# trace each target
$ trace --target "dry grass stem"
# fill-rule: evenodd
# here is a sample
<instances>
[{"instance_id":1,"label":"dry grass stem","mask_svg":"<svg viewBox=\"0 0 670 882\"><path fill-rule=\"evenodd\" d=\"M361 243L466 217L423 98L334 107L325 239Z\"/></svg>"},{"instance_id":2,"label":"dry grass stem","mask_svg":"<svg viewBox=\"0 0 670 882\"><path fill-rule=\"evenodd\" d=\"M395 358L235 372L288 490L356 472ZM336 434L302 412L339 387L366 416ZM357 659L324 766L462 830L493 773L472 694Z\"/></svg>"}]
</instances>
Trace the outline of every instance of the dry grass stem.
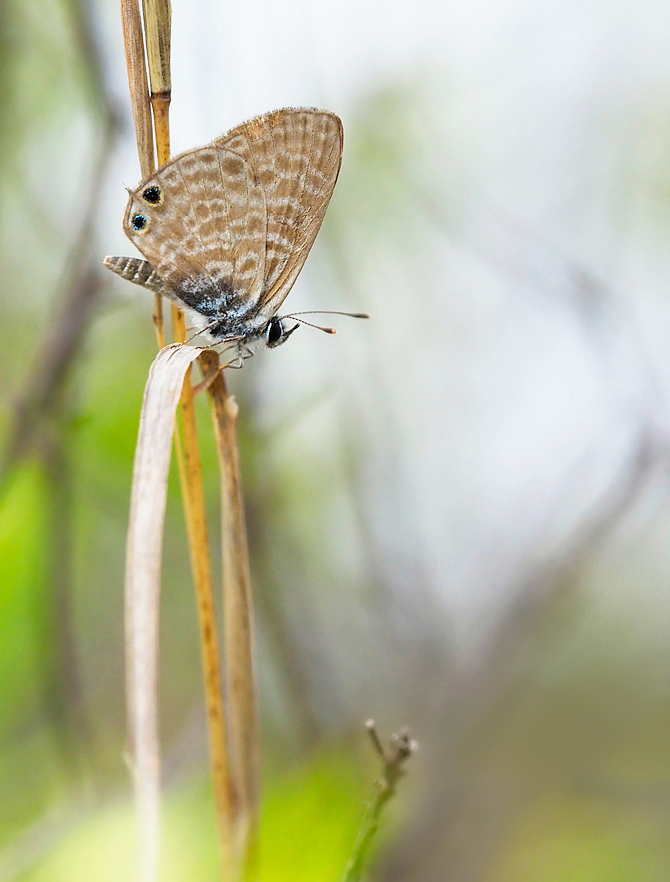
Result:
<instances>
[{"instance_id":1,"label":"dry grass stem","mask_svg":"<svg viewBox=\"0 0 670 882\"><path fill-rule=\"evenodd\" d=\"M167 0L143 0L143 6L147 57L152 94L169 94L171 89L171 3Z\"/></svg>"},{"instance_id":2,"label":"dry grass stem","mask_svg":"<svg viewBox=\"0 0 670 882\"><path fill-rule=\"evenodd\" d=\"M157 153L157 161L159 168L170 159L169 110L171 98L171 5L169 0L143 0L143 5L146 47L150 89L150 100L153 111Z\"/></svg>"},{"instance_id":3,"label":"dry grass stem","mask_svg":"<svg viewBox=\"0 0 670 882\"><path fill-rule=\"evenodd\" d=\"M224 375L220 372L208 389L212 406L216 438L221 468L224 616L226 691L228 703L230 753L238 798L238 840L242 860L246 859L253 844L257 824L260 796L260 733L254 683L253 660L253 615L246 529L237 440L237 403L228 395ZM200 359L200 363L206 374L211 370L214 353L205 350Z\"/></svg>"},{"instance_id":4,"label":"dry grass stem","mask_svg":"<svg viewBox=\"0 0 670 882\"><path fill-rule=\"evenodd\" d=\"M235 828L235 791L231 773L228 749L229 741L226 724L220 668L213 586L205 511L205 503L193 396L189 368L186 373L180 400L183 439L184 467L180 471L182 492L199 616L212 770L217 811L226 875L230 877L235 853L233 832ZM175 336L185 337L183 314L176 309L178 325L175 330Z\"/></svg>"},{"instance_id":5,"label":"dry grass stem","mask_svg":"<svg viewBox=\"0 0 670 882\"><path fill-rule=\"evenodd\" d=\"M142 179L151 174L155 170L154 153L154 143L146 65L141 15L137 0L121 0L121 15L129 85L129 91L135 127L138 154ZM153 319L159 348L163 348L166 343L164 327L162 297L157 293L154 297Z\"/></svg>"},{"instance_id":6,"label":"dry grass stem","mask_svg":"<svg viewBox=\"0 0 670 882\"><path fill-rule=\"evenodd\" d=\"M155 167L152 125L141 18L138 0L121 0L121 15L131 103L136 134L138 152L142 179L152 173Z\"/></svg>"},{"instance_id":7,"label":"dry grass stem","mask_svg":"<svg viewBox=\"0 0 670 882\"><path fill-rule=\"evenodd\" d=\"M170 2L157 2L157 0L143 0L146 50L151 92L150 96L151 106L153 110L157 157L157 163L159 167L166 163L170 156L169 109L171 94L171 67L170 58L171 36L171 9ZM159 348L165 345L162 296L156 294L154 298L154 318ZM178 446L178 457L182 457L182 451Z\"/></svg>"},{"instance_id":8,"label":"dry grass stem","mask_svg":"<svg viewBox=\"0 0 670 882\"><path fill-rule=\"evenodd\" d=\"M142 880L152 882L157 878L160 793L160 760L158 736L157 686L158 680L158 629L161 562L168 475L176 409L186 371L201 349L174 344L161 350L152 364L144 394L135 459L126 556L125 598L127 695L130 747L140 832Z\"/></svg>"},{"instance_id":9,"label":"dry grass stem","mask_svg":"<svg viewBox=\"0 0 670 882\"><path fill-rule=\"evenodd\" d=\"M163 308L163 299L161 295L157 293L154 295L153 318L159 350L166 345L164 325Z\"/></svg>"}]
</instances>

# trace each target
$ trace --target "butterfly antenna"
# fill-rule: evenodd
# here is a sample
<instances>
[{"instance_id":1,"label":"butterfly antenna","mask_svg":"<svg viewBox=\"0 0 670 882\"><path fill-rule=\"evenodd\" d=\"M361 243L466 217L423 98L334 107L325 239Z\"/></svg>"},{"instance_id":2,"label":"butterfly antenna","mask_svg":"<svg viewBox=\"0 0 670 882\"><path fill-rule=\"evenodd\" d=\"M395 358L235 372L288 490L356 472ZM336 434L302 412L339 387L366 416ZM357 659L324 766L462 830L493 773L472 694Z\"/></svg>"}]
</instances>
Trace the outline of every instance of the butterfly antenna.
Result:
<instances>
[{"instance_id":1,"label":"butterfly antenna","mask_svg":"<svg viewBox=\"0 0 670 882\"><path fill-rule=\"evenodd\" d=\"M295 318L302 315L315 314L341 315L361 319L369 319L370 317L369 313L357 312L350 312L327 310L311 310L309 311L303 311L284 316L281 318Z\"/></svg>"},{"instance_id":2,"label":"butterfly antenna","mask_svg":"<svg viewBox=\"0 0 670 882\"><path fill-rule=\"evenodd\" d=\"M320 326L297 317L295 314L290 316L284 316L281 318L289 318L294 320L304 325L309 326L322 331L329 334L335 334L336 330L335 328Z\"/></svg>"}]
</instances>

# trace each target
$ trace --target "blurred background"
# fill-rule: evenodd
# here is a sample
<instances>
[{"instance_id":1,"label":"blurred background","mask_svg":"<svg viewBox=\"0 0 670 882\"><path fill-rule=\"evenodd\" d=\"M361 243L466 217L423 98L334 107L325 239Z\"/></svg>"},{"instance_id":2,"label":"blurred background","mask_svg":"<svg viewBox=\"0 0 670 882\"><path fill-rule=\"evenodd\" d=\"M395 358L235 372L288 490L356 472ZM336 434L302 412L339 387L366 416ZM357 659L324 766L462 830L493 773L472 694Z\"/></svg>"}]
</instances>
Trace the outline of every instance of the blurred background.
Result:
<instances>
[{"instance_id":1,"label":"blurred background","mask_svg":"<svg viewBox=\"0 0 670 882\"><path fill-rule=\"evenodd\" d=\"M516 0L373 2L174 1L172 143L174 153L205 143L250 116L281 106L320 106L339 113L345 128L345 163L323 229L289 300L291 309L369 310L372 322L339 321L336 338L304 328L279 350L259 353L229 380L241 406L241 443L258 628L258 668L264 741L264 809L259 880L340 879L377 768L362 723L374 716L383 740L406 724L420 745L376 844L373 877L380 882L498 882L578 880L666 882L670 875L670 566L668 476L670 465L670 7L659 0L563 2ZM125 189L139 182L117 3L110 0L6 0L0 6L0 286L0 879L33 882L135 878L134 822L124 752L122 585L131 468L143 387L155 351L150 294L103 272L104 255L136 253L121 231ZM196 616L178 490L173 474L167 514L161 644L161 718L165 781L164 880L220 878L207 755ZM218 548L218 473L205 400L200 412L212 548Z\"/></svg>"}]
</instances>

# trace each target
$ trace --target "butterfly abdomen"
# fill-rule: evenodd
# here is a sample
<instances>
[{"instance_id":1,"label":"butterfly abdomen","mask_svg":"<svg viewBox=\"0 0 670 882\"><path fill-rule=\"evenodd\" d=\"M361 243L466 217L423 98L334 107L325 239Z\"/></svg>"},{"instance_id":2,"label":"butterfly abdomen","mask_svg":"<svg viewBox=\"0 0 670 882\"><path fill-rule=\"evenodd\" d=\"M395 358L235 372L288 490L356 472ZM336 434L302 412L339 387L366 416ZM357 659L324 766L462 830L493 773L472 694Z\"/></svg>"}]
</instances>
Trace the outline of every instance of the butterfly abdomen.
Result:
<instances>
[{"instance_id":1,"label":"butterfly abdomen","mask_svg":"<svg viewBox=\"0 0 670 882\"><path fill-rule=\"evenodd\" d=\"M106 256L103 263L106 267L123 278L148 289L164 294L165 285L163 281L148 261L136 258L117 256Z\"/></svg>"}]
</instances>

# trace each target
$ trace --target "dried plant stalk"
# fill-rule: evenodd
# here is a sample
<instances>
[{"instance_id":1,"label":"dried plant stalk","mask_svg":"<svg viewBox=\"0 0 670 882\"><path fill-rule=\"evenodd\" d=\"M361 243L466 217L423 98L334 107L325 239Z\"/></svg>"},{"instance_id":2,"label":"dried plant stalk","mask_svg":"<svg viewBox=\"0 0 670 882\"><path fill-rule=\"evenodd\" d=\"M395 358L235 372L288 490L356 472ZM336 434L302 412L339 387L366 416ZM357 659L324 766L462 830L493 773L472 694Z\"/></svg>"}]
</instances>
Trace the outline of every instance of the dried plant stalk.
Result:
<instances>
[{"instance_id":1,"label":"dried plant stalk","mask_svg":"<svg viewBox=\"0 0 670 882\"><path fill-rule=\"evenodd\" d=\"M121 13L124 43L129 82L129 89L137 142L138 153L142 179L154 172L154 149L148 86L140 10L137 0L121 0Z\"/></svg>"},{"instance_id":2,"label":"dried plant stalk","mask_svg":"<svg viewBox=\"0 0 670 882\"><path fill-rule=\"evenodd\" d=\"M140 10L137 0L121 0L121 13L125 52L129 83L129 91L136 133L136 139L142 179L154 172L154 145L144 47ZM159 294L155 294L153 315L159 349L166 345L163 317L162 298Z\"/></svg>"},{"instance_id":3,"label":"dried plant stalk","mask_svg":"<svg viewBox=\"0 0 670 882\"><path fill-rule=\"evenodd\" d=\"M170 93L171 89L171 5L169 0L143 0L143 6L145 30L147 59L149 68L152 94L161 93Z\"/></svg>"},{"instance_id":4,"label":"dried plant stalk","mask_svg":"<svg viewBox=\"0 0 670 882\"><path fill-rule=\"evenodd\" d=\"M219 373L209 387L221 470L224 615L226 688L228 705L230 751L238 800L237 832L240 861L247 861L255 837L260 799L260 731L255 692L253 665L253 615L246 529L236 429L238 408L233 398L228 394L223 374ZM210 373L216 354L206 350L199 360L205 374Z\"/></svg>"},{"instance_id":5,"label":"dried plant stalk","mask_svg":"<svg viewBox=\"0 0 670 882\"><path fill-rule=\"evenodd\" d=\"M169 117L169 109L171 98L171 5L169 0L143 0L143 7L147 57L150 87L150 99L154 117L158 167L164 165L170 158Z\"/></svg>"},{"instance_id":6,"label":"dried plant stalk","mask_svg":"<svg viewBox=\"0 0 670 882\"><path fill-rule=\"evenodd\" d=\"M169 119L169 108L171 97L171 67L170 58L171 36L171 8L169 0L143 0L143 7L147 58L151 88L150 100L153 111L156 138L157 160L159 168L168 161L170 154ZM165 346L162 297L158 294L154 294L154 321L157 333L159 347ZM181 449L178 453L181 463Z\"/></svg>"},{"instance_id":7,"label":"dried plant stalk","mask_svg":"<svg viewBox=\"0 0 670 882\"><path fill-rule=\"evenodd\" d=\"M226 877L231 875L233 866L236 861L234 839L236 806L235 789L231 773L228 747L229 743L223 699L212 576L205 510L205 503L193 396L189 368L186 373L180 401L182 420L184 467L180 472L183 501L199 615L212 770L218 820ZM178 321L174 336L186 336L182 312L177 310L177 316L173 316L173 328Z\"/></svg>"}]
</instances>

